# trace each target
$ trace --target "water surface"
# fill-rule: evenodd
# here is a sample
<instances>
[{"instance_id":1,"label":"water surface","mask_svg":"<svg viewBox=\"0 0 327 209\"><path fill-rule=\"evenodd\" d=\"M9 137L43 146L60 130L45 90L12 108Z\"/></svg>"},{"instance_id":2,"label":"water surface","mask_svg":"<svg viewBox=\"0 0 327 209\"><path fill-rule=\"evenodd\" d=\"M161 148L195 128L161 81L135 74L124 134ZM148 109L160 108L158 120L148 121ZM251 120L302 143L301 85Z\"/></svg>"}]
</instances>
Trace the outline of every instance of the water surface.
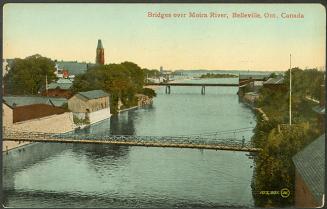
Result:
<instances>
[{"instance_id":1,"label":"water surface","mask_svg":"<svg viewBox=\"0 0 327 209\"><path fill-rule=\"evenodd\" d=\"M229 206L253 206L253 200L250 187L253 170L253 160L249 159L245 152L223 151L171 148L154 148L104 145L59 144L36 143L19 150L11 151L8 155L4 155L4 205L12 207L206 207ZM255 126L255 119L251 110L239 101L236 87L206 87L206 95L201 95L201 87L171 87L171 94L165 94L165 87L160 87L152 105L124 112L109 119L96 124L84 132L116 134L169 136L176 135L189 135L203 133L209 133ZM193 80L184 82L237 83L237 78ZM253 136L251 131L227 135L240 139L244 136L247 141Z\"/></svg>"}]
</instances>

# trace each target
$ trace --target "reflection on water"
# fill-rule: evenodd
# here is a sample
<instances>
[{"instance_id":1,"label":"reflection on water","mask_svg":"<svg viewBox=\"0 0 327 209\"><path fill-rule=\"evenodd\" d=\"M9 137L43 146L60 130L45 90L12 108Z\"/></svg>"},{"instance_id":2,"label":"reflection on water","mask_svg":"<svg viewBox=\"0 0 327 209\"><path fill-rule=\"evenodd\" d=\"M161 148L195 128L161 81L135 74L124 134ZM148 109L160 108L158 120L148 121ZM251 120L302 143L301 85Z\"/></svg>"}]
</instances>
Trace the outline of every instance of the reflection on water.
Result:
<instances>
[{"instance_id":1,"label":"reflection on water","mask_svg":"<svg viewBox=\"0 0 327 209\"><path fill-rule=\"evenodd\" d=\"M11 207L179 207L214 207L226 205L231 206L253 206L250 183L251 183L253 160L249 159L244 152L167 148L130 147L125 146L71 144L45 144L38 143L25 147L24 151L15 150L4 156L4 189L5 193L4 204ZM165 95L163 87L157 90L158 95L152 106L126 111L78 132L136 135L179 135L194 134L248 127L256 125L252 112L237 100L237 88L232 87L206 88L206 95L201 95L198 87L171 87L171 95ZM244 136L248 141L253 133L249 131L232 134L238 138Z\"/></svg>"}]
</instances>

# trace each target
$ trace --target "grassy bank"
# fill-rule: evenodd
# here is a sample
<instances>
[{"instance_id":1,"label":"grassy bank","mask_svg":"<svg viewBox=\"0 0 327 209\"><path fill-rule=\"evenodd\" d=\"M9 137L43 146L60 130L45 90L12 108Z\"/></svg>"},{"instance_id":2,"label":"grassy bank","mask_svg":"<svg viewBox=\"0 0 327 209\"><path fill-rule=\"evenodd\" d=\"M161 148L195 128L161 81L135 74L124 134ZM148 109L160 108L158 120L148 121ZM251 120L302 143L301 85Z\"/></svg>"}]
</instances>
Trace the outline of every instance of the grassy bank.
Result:
<instances>
[{"instance_id":1,"label":"grassy bank","mask_svg":"<svg viewBox=\"0 0 327 209\"><path fill-rule=\"evenodd\" d=\"M285 75L285 85L287 90L276 91L275 89L263 88L260 91L260 96L255 108L260 108L270 120L264 120L263 114L257 114L257 124L254 131L255 133L252 139L252 143L257 147L263 149L258 154L255 159L256 164L252 186L255 205L261 207L281 207L294 205L295 172L292 157L324 132L319 124L318 115L311 109L318 104L309 101L305 98L309 95L316 98L322 95L320 86L323 82L312 82L312 80L320 81L323 76L323 72L320 73L314 70L304 71L297 69L292 74L293 79L302 79L292 81L294 90L292 93L292 126L289 125L289 105L288 74ZM280 191L284 188L290 189L290 197L284 198L280 195L268 195L260 194L261 191ZM301 74L306 75L301 78Z\"/></svg>"}]
</instances>

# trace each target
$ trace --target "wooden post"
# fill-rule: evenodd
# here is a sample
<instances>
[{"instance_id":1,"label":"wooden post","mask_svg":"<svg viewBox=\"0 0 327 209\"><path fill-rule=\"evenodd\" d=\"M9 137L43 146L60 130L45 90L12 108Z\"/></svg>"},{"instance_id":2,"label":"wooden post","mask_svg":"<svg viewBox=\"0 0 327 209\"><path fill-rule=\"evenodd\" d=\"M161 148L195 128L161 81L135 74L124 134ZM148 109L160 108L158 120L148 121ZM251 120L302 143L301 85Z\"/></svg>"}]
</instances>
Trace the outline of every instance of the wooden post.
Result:
<instances>
[{"instance_id":1,"label":"wooden post","mask_svg":"<svg viewBox=\"0 0 327 209\"><path fill-rule=\"evenodd\" d=\"M205 93L205 86L202 86L201 93L203 96Z\"/></svg>"}]
</instances>

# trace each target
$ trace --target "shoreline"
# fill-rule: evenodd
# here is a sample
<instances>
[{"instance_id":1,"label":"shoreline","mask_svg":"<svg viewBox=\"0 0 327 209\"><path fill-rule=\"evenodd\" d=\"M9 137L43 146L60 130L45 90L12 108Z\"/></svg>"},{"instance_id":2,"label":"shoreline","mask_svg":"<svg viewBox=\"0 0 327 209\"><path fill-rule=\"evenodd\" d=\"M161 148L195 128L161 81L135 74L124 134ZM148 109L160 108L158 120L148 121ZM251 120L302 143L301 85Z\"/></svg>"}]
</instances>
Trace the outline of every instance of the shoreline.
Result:
<instances>
[{"instance_id":1,"label":"shoreline","mask_svg":"<svg viewBox=\"0 0 327 209\"><path fill-rule=\"evenodd\" d=\"M3 139L2 144L2 152L4 153L8 153L8 152L21 147L31 144L35 143L33 142L25 142L22 140L21 142L13 141L4 141ZM83 124L78 125L73 123L73 127L69 130L64 132L57 132L60 133L67 133L72 132L78 130L84 129L91 126L92 125L100 122L104 120L109 119L112 115L112 113L109 117L92 124ZM139 108L142 106L137 105L135 106L134 106L124 109L118 111L117 114L119 114L123 112ZM157 88L160 86L154 86ZM154 87L153 85L152 87Z\"/></svg>"},{"instance_id":2,"label":"shoreline","mask_svg":"<svg viewBox=\"0 0 327 209\"><path fill-rule=\"evenodd\" d=\"M147 88L154 90L158 90L156 89L160 88L160 86L154 85L149 85L147 86L144 87Z\"/></svg>"},{"instance_id":3,"label":"shoreline","mask_svg":"<svg viewBox=\"0 0 327 209\"><path fill-rule=\"evenodd\" d=\"M133 106L129 108L123 109L118 111L117 114L121 114L119 113L123 112L134 109L138 108L140 106L135 105L137 106Z\"/></svg>"},{"instance_id":4,"label":"shoreline","mask_svg":"<svg viewBox=\"0 0 327 209\"><path fill-rule=\"evenodd\" d=\"M33 142L26 142L22 141L21 143L14 141L3 141L2 146L3 144L2 151L4 153L8 153L10 151L20 148L24 147L28 145L33 144Z\"/></svg>"}]
</instances>

